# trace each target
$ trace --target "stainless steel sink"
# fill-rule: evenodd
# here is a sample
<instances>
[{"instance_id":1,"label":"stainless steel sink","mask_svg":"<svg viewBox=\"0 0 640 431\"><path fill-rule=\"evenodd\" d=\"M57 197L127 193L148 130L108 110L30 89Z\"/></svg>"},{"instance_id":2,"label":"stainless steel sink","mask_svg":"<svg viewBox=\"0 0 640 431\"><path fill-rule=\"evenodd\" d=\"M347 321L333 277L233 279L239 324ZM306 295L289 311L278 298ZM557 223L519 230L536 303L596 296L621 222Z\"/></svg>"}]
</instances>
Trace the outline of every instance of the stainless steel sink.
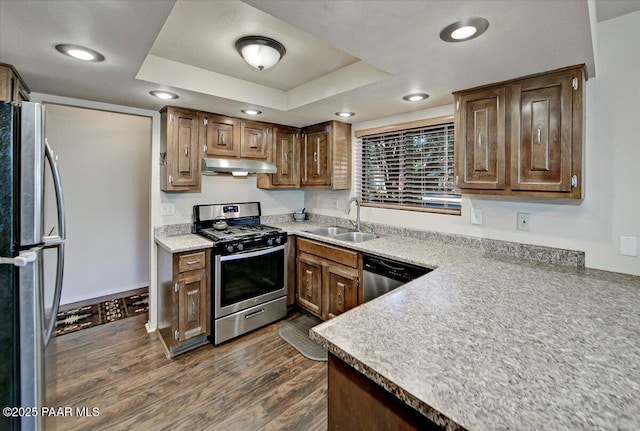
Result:
<instances>
[{"instance_id":1,"label":"stainless steel sink","mask_svg":"<svg viewBox=\"0 0 640 431\"><path fill-rule=\"evenodd\" d=\"M334 226L335 227L325 227L307 230L306 232L318 235L324 236L333 237L339 234L350 233L354 233L352 229L347 228Z\"/></svg>"},{"instance_id":2,"label":"stainless steel sink","mask_svg":"<svg viewBox=\"0 0 640 431\"><path fill-rule=\"evenodd\" d=\"M349 232L336 235L333 238L337 240L347 241L356 243L368 241L377 238L377 235L372 233L356 232Z\"/></svg>"}]
</instances>

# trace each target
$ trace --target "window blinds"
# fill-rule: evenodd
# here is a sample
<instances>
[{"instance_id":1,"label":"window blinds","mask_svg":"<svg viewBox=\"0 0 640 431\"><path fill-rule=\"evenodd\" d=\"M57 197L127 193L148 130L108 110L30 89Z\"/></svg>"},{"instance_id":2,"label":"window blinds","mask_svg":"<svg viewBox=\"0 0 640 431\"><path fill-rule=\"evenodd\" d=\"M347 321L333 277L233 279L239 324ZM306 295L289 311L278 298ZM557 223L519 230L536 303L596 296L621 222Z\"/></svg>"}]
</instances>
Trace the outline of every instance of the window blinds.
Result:
<instances>
[{"instance_id":1,"label":"window blinds","mask_svg":"<svg viewBox=\"0 0 640 431\"><path fill-rule=\"evenodd\" d=\"M365 136L356 140L355 157L355 183L356 193L364 204L376 206L460 214L461 202L461 195L454 192L454 133L453 122L437 125Z\"/></svg>"}]
</instances>

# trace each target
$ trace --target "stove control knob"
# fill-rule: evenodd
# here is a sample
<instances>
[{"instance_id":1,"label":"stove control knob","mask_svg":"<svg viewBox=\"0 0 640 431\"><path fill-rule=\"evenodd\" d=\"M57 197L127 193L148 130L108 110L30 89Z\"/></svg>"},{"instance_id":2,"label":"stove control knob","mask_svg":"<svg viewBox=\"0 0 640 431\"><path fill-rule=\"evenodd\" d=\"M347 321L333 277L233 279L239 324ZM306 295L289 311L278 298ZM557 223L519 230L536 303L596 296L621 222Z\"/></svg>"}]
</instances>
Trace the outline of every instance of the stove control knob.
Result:
<instances>
[{"instance_id":1,"label":"stove control knob","mask_svg":"<svg viewBox=\"0 0 640 431\"><path fill-rule=\"evenodd\" d=\"M244 247L243 248L243 244L239 243L237 246L237 250L240 251L242 251Z\"/></svg>"},{"instance_id":2,"label":"stove control knob","mask_svg":"<svg viewBox=\"0 0 640 431\"><path fill-rule=\"evenodd\" d=\"M267 241L267 245L270 246L274 245L273 244L273 238L269 238Z\"/></svg>"},{"instance_id":3,"label":"stove control knob","mask_svg":"<svg viewBox=\"0 0 640 431\"><path fill-rule=\"evenodd\" d=\"M277 237L275 241L276 241L277 244L281 244L282 243L282 239L279 237Z\"/></svg>"},{"instance_id":4,"label":"stove control knob","mask_svg":"<svg viewBox=\"0 0 640 431\"><path fill-rule=\"evenodd\" d=\"M232 246L231 244L226 247L226 248L229 253L233 252L234 249L233 244Z\"/></svg>"}]
</instances>

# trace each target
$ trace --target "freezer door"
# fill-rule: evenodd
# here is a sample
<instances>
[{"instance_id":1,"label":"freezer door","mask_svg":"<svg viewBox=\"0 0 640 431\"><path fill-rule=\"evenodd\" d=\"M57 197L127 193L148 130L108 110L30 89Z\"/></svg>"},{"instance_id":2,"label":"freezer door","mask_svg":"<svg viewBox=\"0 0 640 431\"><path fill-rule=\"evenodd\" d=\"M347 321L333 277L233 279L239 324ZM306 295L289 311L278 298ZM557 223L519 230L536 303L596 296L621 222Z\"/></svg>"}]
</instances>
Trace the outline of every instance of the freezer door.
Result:
<instances>
[{"instance_id":1,"label":"freezer door","mask_svg":"<svg viewBox=\"0 0 640 431\"><path fill-rule=\"evenodd\" d=\"M20 385L21 394L20 406L25 407L35 407L39 410L43 406L45 397L44 344L42 305L42 275L41 268L42 251L41 246L19 253L28 262L19 269L19 292L20 304L19 308L20 342ZM21 418L21 430L43 430L42 418L38 415Z\"/></svg>"},{"instance_id":2,"label":"freezer door","mask_svg":"<svg viewBox=\"0 0 640 431\"><path fill-rule=\"evenodd\" d=\"M19 242L21 247L27 247L40 244L42 240L43 212L43 186L44 158L43 111L42 105L37 103L23 102L20 109L21 117L21 123L19 149L20 170L19 211L20 235Z\"/></svg>"}]
</instances>

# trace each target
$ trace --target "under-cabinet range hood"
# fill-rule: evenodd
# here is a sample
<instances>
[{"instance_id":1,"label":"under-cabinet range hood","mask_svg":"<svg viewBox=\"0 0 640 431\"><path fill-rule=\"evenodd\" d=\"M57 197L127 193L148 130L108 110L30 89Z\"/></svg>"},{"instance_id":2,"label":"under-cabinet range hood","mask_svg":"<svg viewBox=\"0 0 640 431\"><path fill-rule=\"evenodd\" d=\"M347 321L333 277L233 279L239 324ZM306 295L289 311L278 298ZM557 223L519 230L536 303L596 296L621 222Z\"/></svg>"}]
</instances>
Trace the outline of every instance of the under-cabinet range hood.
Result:
<instances>
[{"instance_id":1,"label":"under-cabinet range hood","mask_svg":"<svg viewBox=\"0 0 640 431\"><path fill-rule=\"evenodd\" d=\"M207 158L202 160L201 165L201 171L203 175L215 175L219 173L230 173L237 176L241 176L254 173L263 174L272 174L277 173L277 169L274 163L252 160L231 159Z\"/></svg>"}]
</instances>

